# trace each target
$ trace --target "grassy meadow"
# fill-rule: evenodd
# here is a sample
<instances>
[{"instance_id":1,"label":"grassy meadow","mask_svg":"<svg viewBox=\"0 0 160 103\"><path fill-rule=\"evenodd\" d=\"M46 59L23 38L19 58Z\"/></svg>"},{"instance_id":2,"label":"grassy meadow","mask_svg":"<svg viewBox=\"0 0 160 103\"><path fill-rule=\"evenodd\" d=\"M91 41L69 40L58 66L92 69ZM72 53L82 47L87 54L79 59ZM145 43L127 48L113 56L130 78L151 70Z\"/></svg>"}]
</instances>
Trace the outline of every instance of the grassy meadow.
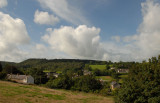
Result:
<instances>
[{"instance_id":1,"label":"grassy meadow","mask_svg":"<svg viewBox=\"0 0 160 103\"><path fill-rule=\"evenodd\" d=\"M114 79L110 76L96 76L96 78L108 81L110 81Z\"/></svg>"},{"instance_id":2,"label":"grassy meadow","mask_svg":"<svg viewBox=\"0 0 160 103\"><path fill-rule=\"evenodd\" d=\"M114 102L112 97L106 97L89 93L77 92L70 91L64 90L60 90L50 89L43 87L41 87L33 85L26 85L15 83L3 81L0 81L0 103L114 103Z\"/></svg>"},{"instance_id":3,"label":"grassy meadow","mask_svg":"<svg viewBox=\"0 0 160 103\"><path fill-rule=\"evenodd\" d=\"M106 65L90 65L90 66L92 70L97 69L102 70L106 69Z\"/></svg>"}]
</instances>

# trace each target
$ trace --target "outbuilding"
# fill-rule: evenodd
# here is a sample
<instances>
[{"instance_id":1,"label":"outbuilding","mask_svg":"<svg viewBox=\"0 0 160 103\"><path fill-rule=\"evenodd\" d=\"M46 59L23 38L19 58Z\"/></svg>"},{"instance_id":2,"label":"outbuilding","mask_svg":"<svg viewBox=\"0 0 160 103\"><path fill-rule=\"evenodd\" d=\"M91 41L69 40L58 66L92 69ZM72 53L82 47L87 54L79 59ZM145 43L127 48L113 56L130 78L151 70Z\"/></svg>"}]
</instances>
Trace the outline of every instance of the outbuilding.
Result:
<instances>
[{"instance_id":1,"label":"outbuilding","mask_svg":"<svg viewBox=\"0 0 160 103\"><path fill-rule=\"evenodd\" d=\"M19 82L17 83L30 84L34 84L34 78L30 75L23 75L15 74L17 75L13 74L7 74L7 79L8 79L12 81Z\"/></svg>"}]
</instances>

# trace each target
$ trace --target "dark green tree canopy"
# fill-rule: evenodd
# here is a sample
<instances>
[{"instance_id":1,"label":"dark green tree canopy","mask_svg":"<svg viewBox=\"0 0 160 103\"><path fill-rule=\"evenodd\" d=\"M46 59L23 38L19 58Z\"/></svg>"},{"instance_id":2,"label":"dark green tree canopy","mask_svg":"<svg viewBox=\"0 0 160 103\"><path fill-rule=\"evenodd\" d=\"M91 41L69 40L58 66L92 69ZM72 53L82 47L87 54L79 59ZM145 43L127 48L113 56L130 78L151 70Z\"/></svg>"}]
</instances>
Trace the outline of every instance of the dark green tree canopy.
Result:
<instances>
[{"instance_id":1,"label":"dark green tree canopy","mask_svg":"<svg viewBox=\"0 0 160 103\"><path fill-rule=\"evenodd\" d=\"M118 91L117 98L117 103L159 103L160 99L160 63L157 62L160 61L156 57L152 57L154 58L149 59L149 62L138 63L133 66L131 70L130 68L130 72L127 79L126 79L121 87L122 88Z\"/></svg>"},{"instance_id":2,"label":"dark green tree canopy","mask_svg":"<svg viewBox=\"0 0 160 103\"><path fill-rule=\"evenodd\" d=\"M2 69L1 61L0 63L0 72L1 72L3 68Z\"/></svg>"}]
</instances>

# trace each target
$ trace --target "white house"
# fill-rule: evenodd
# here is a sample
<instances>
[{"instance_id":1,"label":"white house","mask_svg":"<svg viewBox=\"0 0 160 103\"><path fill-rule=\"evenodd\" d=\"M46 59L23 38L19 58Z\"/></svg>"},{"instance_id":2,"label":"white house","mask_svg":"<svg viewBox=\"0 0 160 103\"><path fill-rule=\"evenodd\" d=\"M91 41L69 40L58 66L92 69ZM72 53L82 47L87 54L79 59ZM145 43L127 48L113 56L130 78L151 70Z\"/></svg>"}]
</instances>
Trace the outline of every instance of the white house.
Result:
<instances>
[{"instance_id":1,"label":"white house","mask_svg":"<svg viewBox=\"0 0 160 103\"><path fill-rule=\"evenodd\" d=\"M58 73L54 72L45 72L47 76L48 79L50 77L53 76L57 78L59 75Z\"/></svg>"},{"instance_id":2,"label":"white house","mask_svg":"<svg viewBox=\"0 0 160 103\"><path fill-rule=\"evenodd\" d=\"M83 75L91 75L93 73L91 71L85 70L83 71Z\"/></svg>"},{"instance_id":3,"label":"white house","mask_svg":"<svg viewBox=\"0 0 160 103\"><path fill-rule=\"evenodd\" d=\"M129 69L117 69L116 72L119 73L129 73Z\"/></svg>"},{"instance_id":4,"label":"white house","mask_svg":"<svg viewBox=\"0 0 160 103\"><path fill-rule=\"evenodd\" d=\"M115 81L112 81L111 84L111 89L113 90L117 88L120 88L120 84Z\"/></svg>"},{"instance_id":5,"label":"white house","mask_svg":"<svg viewBox=\"0 0 160 103\"><path fill-rule=\"evenodd\" d=\"M34 84L34 78L30 75L22 75L16 74L18 75L12 74L7 74L7 79L12 80L10 81L15 81L19 83L28 84Z\"/></svg>"}]
</instances>

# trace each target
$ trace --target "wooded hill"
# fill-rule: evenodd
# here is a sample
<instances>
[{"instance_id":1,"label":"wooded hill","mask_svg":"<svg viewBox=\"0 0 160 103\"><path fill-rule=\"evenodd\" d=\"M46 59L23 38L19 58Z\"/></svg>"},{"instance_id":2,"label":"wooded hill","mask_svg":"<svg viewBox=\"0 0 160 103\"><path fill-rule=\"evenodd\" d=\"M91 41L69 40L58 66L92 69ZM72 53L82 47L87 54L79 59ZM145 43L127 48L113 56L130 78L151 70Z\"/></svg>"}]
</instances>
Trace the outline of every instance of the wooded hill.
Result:
<instances>
[{"instance_id":1,"label":"wooded hill","mask_svg":"<svg viewBox=\"0 0 160 103\"><path fill-rule=\"evenodd\" d=\"M31 68L39 68L44 70L57 71L64 71L66 69L79 69L84 67L86 63L87 64L111 64L111 62L103 61L92 60L88 60L72 59L50 59L52 60L44 59L28 59L19 63L7 62L5 62L1 61L1 63L3 67L8 64L8 65L12 65L17 67L18 68L22 70L25 70Z\"/></svg>"}]
</instances>

